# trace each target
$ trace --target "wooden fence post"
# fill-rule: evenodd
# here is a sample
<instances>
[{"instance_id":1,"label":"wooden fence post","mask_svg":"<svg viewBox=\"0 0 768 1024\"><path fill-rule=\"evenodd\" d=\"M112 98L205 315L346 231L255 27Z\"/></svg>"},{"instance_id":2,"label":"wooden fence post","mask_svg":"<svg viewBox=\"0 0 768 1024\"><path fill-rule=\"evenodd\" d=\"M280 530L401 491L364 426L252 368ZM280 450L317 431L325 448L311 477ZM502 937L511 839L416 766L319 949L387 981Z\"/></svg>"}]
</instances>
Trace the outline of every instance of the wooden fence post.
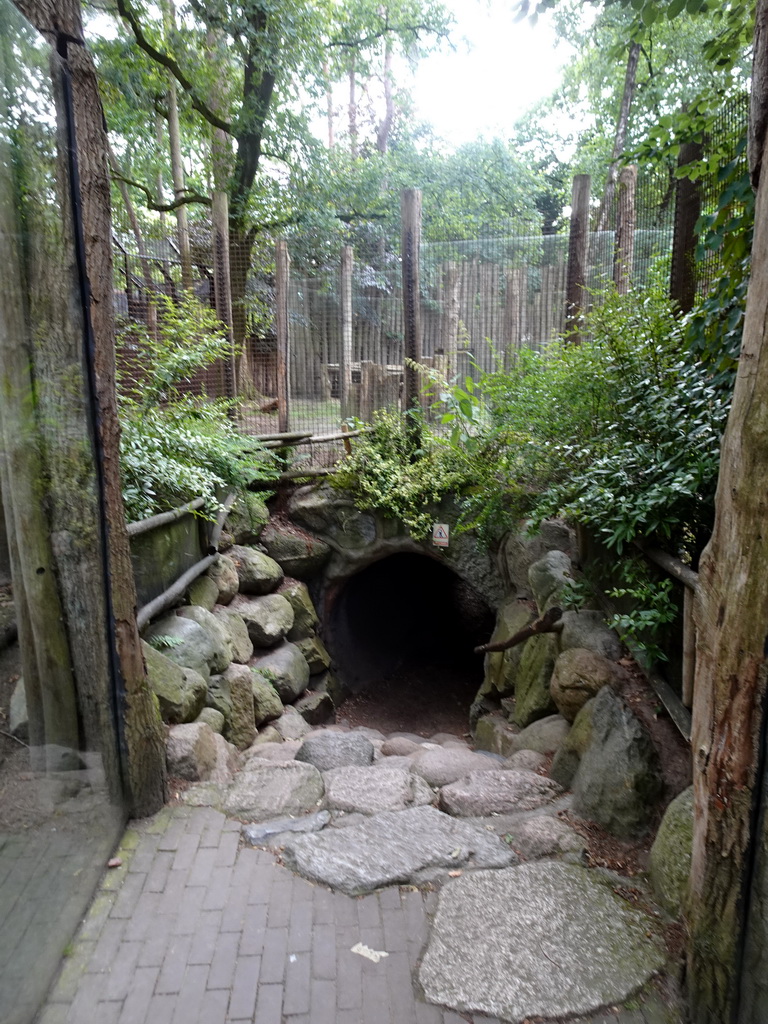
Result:
<instances>
[{"instance_id":1,"label":"wooden fence post","mask_svg":"<svg viewBox=\"0 0 768 1024\"><path fill-rule=\"evenodd\" d=\"M276 306L277 370L278 427L280 432L286 432L289 428L289 340L288 317L288 293L290 266L290 259L287 242L279 239L276 246Z\"/></svg>"},{"instance_id":2,"label":"wooden fence post","mask_svg":"<svg viewBox=\"0 0 768 1024\"><path fill-rule=\"evenodd\" d=\"M589 175L582 174L574 177L572 189L572 210L570 222L566 301L566 334L569 341L575 344L580 344L580 323L581 317L586 308L586 290L589 238L589 208L591 180Z\"/></svg>"},{"instance_id":3,"label":"wooden fence post","mask_svg":"<svg viewBox=\"0 0 768 1024\"><path fill-rule=\"evenodd\" d=\"M409 360L420 363L422 356L422 331L419 263L421 228L421 191L417 189L404 189L401 194L401 245L404 323L404 357ZM419 403L419 374L412 366L406 365L404 369L404 410L407 411Z\"/></svg>"},{"instance_id":4,"label":"wooden fence post","mask_svg":"<svg viewBox=\"0 0 768 1024\"><path fill-rule=\"evenodd\" d=\"M214 294L217 315L226 328L230 344L228 356L224 359L224 379L227 398L235 398L237 394L237 385L234 350L229 247L228 208L228 198L226 193L218 190L213 193L212 216L214 279Z\"/></svg>"},{"instance_id":5,"label":"wooden fence post","mask_svg":"<svg viewBox=\"0 0 768 1024\"><path fill-rule=\"evenodd\" d=\"M353 246L346 245L342 248L341 259L341 327L342 339L339 374L340 386L340 403L342 420L348 419L352 414L350 398L352 378L353 342L352 293L353 259Z\"/></svg>"},{"instance_id":6,"label":"wooden fence post","mask_svg":"<svg viewBox=\"0 0 768 1024\"><path fill-rule=\"evenodd\" d=\"M677 181L675 205L675 219L672 258L670 274L670 297L678 306L683 313L691 310L695 302L697 287L697 278L695 260L696 237L695 226L701 212L701 188L699 182L693 182L686 178L681 178ZM682 143L677 166L681 166L702 159L702 147L700 143Z\"/></svg>"},{"instance_id":7,"label":"wooden fence post","mask_svg":"<svg viewBox=\"0 0 768 1024\"><path fill-rule=\"evenodd\" d=\"M628 294L633 270L636 211L635 203L637 178L637 166L631 165L622 169L619 175L617 216L613 265L613 280L619 294Z\"/></svg>"}]
</instances>

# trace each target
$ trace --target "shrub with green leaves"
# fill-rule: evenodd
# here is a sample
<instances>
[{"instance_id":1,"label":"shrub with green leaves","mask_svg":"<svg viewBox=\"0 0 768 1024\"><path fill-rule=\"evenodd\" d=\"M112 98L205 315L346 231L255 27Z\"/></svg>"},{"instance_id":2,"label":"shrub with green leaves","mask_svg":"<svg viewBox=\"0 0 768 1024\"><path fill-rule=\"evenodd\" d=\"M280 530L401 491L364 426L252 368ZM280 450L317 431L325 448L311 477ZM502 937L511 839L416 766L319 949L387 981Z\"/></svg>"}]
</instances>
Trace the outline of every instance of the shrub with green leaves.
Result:
<instances>
[{"instance_id":1,"label":"shrub with green leaves","mask_svg":"<svg viewBox=\"0 0 768 1024\"><path fill-rule=\"evenodd\" d=\"M180 505L199 496L206 498L205 514L214 515L219 505L219 497L225 489L243 489L255 480L272 479L277 473L274 457L254 440L238 433L231 417L232 402L184 394L181 386L204 368L229 355L229 342L223 326L211 309L189 295L177 303L165 296L157 295L157 332L153 335L142 325L130 324L124 333L141 356L140 379L137 383L124 376L117 382L121 425L121 470L126 514L130 520L137 520Z\"/></svg>"}]
</instances>

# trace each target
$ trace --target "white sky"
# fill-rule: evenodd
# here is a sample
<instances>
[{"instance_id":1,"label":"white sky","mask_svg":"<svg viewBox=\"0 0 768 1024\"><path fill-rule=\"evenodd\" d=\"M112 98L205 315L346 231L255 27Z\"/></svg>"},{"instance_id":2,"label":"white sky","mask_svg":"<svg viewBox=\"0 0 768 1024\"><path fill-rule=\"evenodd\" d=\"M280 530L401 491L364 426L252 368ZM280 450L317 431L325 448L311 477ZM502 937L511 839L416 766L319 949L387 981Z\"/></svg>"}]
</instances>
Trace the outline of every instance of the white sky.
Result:
<instances>
[{"instance_id":1,"label":"white sky","mask_svg":"<svg viewBox=\"0 0 768 1024\"><path fill-rule=\"evenodd\" d=\"M415 73L412 95L418 119L431 123L437 134L455 146L480 137L506 137L512 124L540 99L552 93L559 82L560 70L569 57L569 47L561 43L555 48L555 34L548 18L542 16L534 26L526 20L514 22L510 3L503 0L446 0L446 5L455 12L456 26L452 34L456 48L431 55L423 59Z\"/></svg>"}]
</instances>

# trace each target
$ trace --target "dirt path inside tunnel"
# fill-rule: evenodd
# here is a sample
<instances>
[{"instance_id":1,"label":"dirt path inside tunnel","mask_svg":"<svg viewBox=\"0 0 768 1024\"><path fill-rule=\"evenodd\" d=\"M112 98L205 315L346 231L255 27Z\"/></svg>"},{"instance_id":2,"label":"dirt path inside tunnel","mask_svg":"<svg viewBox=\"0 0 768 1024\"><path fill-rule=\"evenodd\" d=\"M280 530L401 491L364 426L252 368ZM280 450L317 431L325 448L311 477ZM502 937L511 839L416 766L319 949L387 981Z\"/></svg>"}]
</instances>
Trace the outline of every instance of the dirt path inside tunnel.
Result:
<instances>
[{"instance_id":1,"label":"dirt path inside tunnel","mask_svg":"<svg viewBox=\"0 0 768 1024\"><path fill-rule=\"evenodd\" d=\"M469 737L469 707L482 680L481 666L474 674L464 665L452 666L426 661L416 662L410 661L385 678L373 684L363 691L347 699L337 710L338 722L345 720L353 727L364 726L377 729L386 735L395 732L411 732L427 738L439 732L450 733L465 739Z\"/></svg>"}]
</instances>

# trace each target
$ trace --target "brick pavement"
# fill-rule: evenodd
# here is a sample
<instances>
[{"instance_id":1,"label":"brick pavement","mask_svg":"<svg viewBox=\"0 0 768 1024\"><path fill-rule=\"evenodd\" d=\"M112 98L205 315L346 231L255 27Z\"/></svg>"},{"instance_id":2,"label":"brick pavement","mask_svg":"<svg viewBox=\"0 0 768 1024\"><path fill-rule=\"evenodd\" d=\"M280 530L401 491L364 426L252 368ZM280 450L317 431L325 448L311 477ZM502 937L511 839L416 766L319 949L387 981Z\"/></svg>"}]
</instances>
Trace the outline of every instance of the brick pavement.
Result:
<instances>
[{"instance_id":1,"label":"brick pavement","mask_svg":"<svg viewBox=\"0 0 768 1024\"><path fill-rule=\"evenodd\" d=\"M414 981L416 965L425 945L433 896L409 889L390 888L356 899L315 886L284 869L269 853L239 845L239 825L210 808L174 807L129 828L118 852L123 866L107 872L36 1024L237 1024L463 1024L474 1019L424 1002ZM603 1012L589 1019L593 1024L669 1024L677 1019L651 1000L620 1013ZM376 964L350 950L358 942L390 954ZM475 1014L474 1024L499 1024L495 1019Z\"/></svg>"}]
</instances>

